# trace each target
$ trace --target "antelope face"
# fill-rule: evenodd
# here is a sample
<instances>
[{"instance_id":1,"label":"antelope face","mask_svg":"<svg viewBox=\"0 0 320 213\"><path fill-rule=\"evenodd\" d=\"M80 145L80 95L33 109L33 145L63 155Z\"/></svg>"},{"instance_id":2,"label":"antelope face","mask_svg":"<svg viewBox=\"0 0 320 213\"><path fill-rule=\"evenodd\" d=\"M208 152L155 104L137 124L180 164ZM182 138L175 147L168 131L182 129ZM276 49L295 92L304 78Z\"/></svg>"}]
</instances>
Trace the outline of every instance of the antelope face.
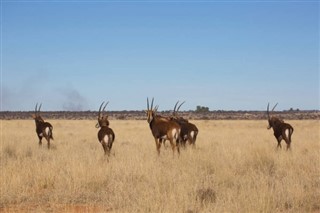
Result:
<instances>
[{"instance_id":1,"label":"antelope face","mask_svg":"<svg viewBox=\"0 0 320 213\"><path fill-rule=\"evenodd\" d=\"M151 107L149 105L149 100L147 97L147 110L145 111L147 115L147 122L150 123L151 123L151 122L154 118L156 114L158 107L157 105L154 109L153 106L154 98L152 98Z\"/></svg>"},{"instance_id":2,"label":"antelope face","mask_svg":"<svg viewBox=\"0 0 320 213\"><path fill-rule=\"evenodd\" d=\"M147 118L147 122L150 123L153 119L155 115L155 112L152 110L146 110Z\"/></svg>"}]
</instances>

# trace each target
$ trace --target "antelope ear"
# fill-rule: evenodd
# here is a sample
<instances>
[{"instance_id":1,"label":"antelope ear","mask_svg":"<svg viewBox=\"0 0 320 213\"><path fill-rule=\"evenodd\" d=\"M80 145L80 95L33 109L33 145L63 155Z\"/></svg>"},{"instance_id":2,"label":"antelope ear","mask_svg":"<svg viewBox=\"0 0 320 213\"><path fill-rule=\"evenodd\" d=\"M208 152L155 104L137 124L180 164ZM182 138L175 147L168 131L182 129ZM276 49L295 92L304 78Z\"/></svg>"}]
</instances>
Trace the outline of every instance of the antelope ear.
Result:
<instances>
[{"instance_id":1,"label":"antelope ear","mask_svg":"<svg viewBox=\"0 0 320 213\"><path fill-rule=\"evenodd\" d=\"M148 110L144 110L146 114L147 112L148 114Z\"/></svg>"},{"instance_id":2,"label":"antelope ear","mask_svg":"<svg viewBox=\"0 0 320 213\"><path fill-rule=\"evenodd\" d=\"M34 119L37 117L35 116L37 115L33 114L30 116Z\"/></svg>"}]
</instances>

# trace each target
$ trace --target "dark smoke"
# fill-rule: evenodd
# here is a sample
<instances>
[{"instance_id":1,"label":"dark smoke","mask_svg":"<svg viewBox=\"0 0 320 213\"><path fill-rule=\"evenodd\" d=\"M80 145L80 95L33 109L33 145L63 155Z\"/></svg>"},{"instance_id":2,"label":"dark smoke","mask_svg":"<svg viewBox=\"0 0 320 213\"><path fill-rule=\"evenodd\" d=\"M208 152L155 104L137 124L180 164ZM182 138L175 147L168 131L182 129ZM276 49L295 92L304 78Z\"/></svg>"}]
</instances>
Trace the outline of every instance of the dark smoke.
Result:
<instances>
[{"instance_id":1,"label":"dark smoke","mask_svg":"<svg viewBox=\"0 0 320 213\"><path fill-rule=\"evenodd\" d=\"M68 89L63 91L63 94L65 98L62 108L65 111L83 111L88 109L88 103L87 101L77 90L73 89Z\"/></svg>"}]
</instances>

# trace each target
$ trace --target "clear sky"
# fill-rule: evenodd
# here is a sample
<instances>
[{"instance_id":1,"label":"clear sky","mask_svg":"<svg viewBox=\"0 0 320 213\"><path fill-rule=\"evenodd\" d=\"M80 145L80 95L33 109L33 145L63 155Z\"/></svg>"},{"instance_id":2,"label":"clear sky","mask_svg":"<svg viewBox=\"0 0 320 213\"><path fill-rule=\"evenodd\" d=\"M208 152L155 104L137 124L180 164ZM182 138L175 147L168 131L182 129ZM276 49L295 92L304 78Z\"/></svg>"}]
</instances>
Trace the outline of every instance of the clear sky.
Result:
<instances>
[{"instance_id":1,"label":"clear sky","mask_svg":"<svg viewBox=\"0 0 320 213\"><path fill-rule=\"evenodd\" d=\"M205 106L213 110L265 110L268 102L272 105L279 101L278 110L293 108L306 109L319 109L319 1L152 1L51 1L1 1L1 110L20 111L33 110L37 102L42 103L42 110L98 110L102 101L109 101L108 110L141 110L146 108L146 98L154 97L160 111L172 109L177 100L186 101L181 110L195 109L197 105Z\"/></svg>"}]
</instances>

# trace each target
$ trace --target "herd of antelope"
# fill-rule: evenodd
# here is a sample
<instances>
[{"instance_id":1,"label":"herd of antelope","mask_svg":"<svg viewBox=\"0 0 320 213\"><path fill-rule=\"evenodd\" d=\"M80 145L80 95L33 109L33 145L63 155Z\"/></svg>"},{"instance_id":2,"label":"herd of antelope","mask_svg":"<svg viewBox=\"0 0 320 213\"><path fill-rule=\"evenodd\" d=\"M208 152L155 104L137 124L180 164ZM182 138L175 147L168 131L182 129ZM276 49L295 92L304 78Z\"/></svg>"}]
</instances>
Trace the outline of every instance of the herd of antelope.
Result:
<instances>
[{"instance_id":1,"label":"herd of antelope","mask_svg":"<svg viewBox=\"0 0 320 213\"><path fill-rule=\"evenodd\" d=\"M183 101L178 107L179 101L175 104L172 115L168 117L158 115L157 112L158 106L153 107L154 99L151 102L151 106L149 106L149 100L147 97L147 107L146 114L150 129L155 141L158 154L160 154L160 149L163 142L163 145L167 139L169 141L174 155L176 149L179 155L180 151L180 146L186 146L187 143L193 146L195 146L196 141L199 130L196 126L183 117L178 116L178 112L180 108L184 103ZM109 102L105 103L104 102L99 106L98 119L98 123L96 124L96 128L100 128L98 132L98 139L102 146L105 154L109 156L115 137L113 130L109 126L108 116L103 114ZM276 137L278 143L277 148L281 148L281 141L284 140L287 145L287 150L290 149L291 139L294 130L292 126L275 116L270 117L269 106L269 102L267 106L268 125L267 129L273 128L275 139ZM36 132L39 139L39 146L41 146L43 136L47 141L48 150L50 148L50 140L53 139L53 127L49 122L45 122L40 115L41 103L38 109L38 103L35 107L35 113L31 116L34 118L36 126ZM276 104L271 111L273 111L277 105Z\"/></svg>"}]
</instances>

